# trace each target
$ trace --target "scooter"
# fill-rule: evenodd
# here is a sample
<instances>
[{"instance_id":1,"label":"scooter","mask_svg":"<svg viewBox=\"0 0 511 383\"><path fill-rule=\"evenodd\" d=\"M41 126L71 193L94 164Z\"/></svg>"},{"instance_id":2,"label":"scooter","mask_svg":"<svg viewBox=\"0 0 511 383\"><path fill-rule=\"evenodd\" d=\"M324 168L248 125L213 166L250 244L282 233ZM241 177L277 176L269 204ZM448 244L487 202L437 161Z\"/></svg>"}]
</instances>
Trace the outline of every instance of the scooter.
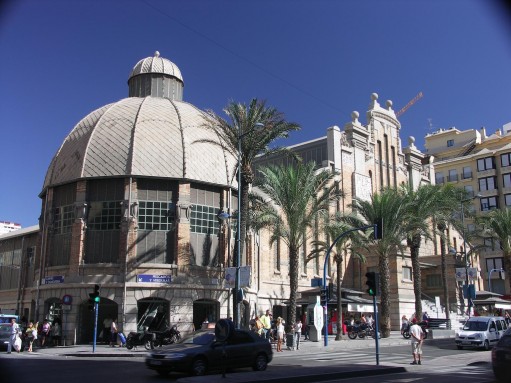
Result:
<instances>
[{"instance_id":1,"label":"scooter","mask_svg":"<svg viewBox=\"0 0 511 383\"><path fill-rule=\"evenodd\" d=\"M138 346L144 346L146 350L150 350L154 349L155 334L151 332L144 331L140 332L130 332L126 340L126 349L130 350Z\"/></svg>"},{"instance_id":2,"label":"scooter","mask_svg":"<svg viewBox=\"0 0 511 383\"><path fill-rule=\"evenodd\" d=\"M404 338L406 339L410 339L411 336L410 331L411 324L412 323L408 322L408 325L403 326L403 328L401 332ZM428 322L426 321L422 321L417 324L422 328L424 336L424 340L428 338Z\"/></svg>"},{"instance_id":3,"label":"scooter","mask_svg":"<svg viewBox=\"0 0 511 383\"><path fill-rule=\"evenodd\" d=\"M166 345L173 344L181 339L180 331L177 329L177 325L173 325L171 328L164 331L157 331L153 332L156 338L152 341L154 347L160 347Z\"/></svg>"}]
</instances>

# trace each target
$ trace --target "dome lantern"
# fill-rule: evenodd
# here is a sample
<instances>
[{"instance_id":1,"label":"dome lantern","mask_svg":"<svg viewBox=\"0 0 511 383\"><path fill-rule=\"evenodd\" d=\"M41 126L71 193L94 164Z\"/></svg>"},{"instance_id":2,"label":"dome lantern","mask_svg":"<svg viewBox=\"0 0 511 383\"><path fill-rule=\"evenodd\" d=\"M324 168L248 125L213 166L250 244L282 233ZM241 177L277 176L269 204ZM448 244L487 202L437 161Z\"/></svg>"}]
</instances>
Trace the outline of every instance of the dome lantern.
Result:
<instances>
[{"instance_id":1,"label":"dome lantern","mask_svg":"<svg viewBox=\"0 0 511 383\"><path fill-rule=\"evenodd\" d=\"M166 98L177 101L182 101L184 84L180 70L174 63L167 59L160 57L160 54L157 50L152 57L148 57L139 61L134 67L131 72L128 80L129 90L129 97L145 97L149 96Z\"/></svg>"}]
</instances>

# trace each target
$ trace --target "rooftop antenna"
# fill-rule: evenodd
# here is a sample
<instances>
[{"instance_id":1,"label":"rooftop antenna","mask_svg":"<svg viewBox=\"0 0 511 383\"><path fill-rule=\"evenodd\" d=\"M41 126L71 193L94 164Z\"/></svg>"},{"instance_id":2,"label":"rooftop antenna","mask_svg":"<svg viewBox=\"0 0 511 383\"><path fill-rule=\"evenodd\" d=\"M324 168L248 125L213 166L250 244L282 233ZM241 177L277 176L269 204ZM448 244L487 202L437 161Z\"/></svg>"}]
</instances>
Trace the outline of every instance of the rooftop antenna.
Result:
<instances>
[{"instance_id":1,"label":"rooftop antenna","mask_svg":"<svg viewBox=\"0 0 511 383\"><path fill-rule=\"evenodd\" d=\"M432 118L428 118L427 121L428 119L429 130L432 131L434 127L432 123Z\"/></svg>"}]
</instances>

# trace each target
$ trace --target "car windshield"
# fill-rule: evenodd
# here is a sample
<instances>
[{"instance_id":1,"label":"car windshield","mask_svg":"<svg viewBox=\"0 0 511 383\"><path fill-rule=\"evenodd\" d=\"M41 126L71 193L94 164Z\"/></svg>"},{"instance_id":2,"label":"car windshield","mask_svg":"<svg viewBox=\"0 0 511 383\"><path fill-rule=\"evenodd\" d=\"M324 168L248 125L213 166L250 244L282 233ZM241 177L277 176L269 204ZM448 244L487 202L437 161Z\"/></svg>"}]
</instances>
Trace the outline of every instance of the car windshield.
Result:
<instances>
[{"instance_id":1,"label":"car windshield","mask_svg":"<svg viewBox=\"0 0 511 383\"><path fill-rule=\"evenodd\" d=\"M10 333L11 331L11 326L6 324L1 324L0 327L0 333Z\"/></svg>"},{"instance_id":2,"label":"car windshield","mask_svg":"<svg viewBox=\"0 0 511 383\"><path fill-rule=\"evenodd\" d=\"M485 331L487 328L487 322L477 321L468 321L465 323L465 327L464 325L463 330L470 331Z\"/></svg>"},{"instance_id":3,"label":"car windshield","mask_svg":"<svg viewBox=\"0 0 511 383\"><path fill-rule=\"evenodd\" d=\"M213 342L215 338L215 333L211 332L198 331L198 332L193 333L181 339L178 343L183 344L188 344L205 345L209 344Z\"/></svg>"}]
</instances>

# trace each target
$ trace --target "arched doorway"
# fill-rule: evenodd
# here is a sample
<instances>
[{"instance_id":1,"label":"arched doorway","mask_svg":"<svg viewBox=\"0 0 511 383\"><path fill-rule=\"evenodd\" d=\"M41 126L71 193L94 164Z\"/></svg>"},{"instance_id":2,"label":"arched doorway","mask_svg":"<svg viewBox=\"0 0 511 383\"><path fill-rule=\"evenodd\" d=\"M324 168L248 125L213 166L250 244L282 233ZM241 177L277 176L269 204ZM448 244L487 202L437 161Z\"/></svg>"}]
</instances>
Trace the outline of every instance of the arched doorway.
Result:
<instances>
[{"instance_id":1,"label":"arched doorway","mask_svg":"<svg viewBox=\"0 0 511 383\"><path fill-rule=\"evenodd\" d=\"M110 336L109 329L104 329L105 320L117 319L118 311L118 305L115 301L101 297L100 302L98 305L98 317L96 339L96 343L109 342ZM83 300L80 306L80 314L79 329L80 339L79 343L86 344L93 342L95 319L95 312L93 306L90 306L88 300Z\"/></svg>"},{"instance_id":2,"label":"arched doorway","mask_svg":"<svg viewBox=\"0 0 511 383\"><path fill-rule=\"evenodd\" d=\"M156 331L165 329L170 327L169 315L170 311L170 303L166 300L158 298L146 298L138 301L137 306L138 306L137 323L137 331L150 330Z\"/></svg>"},{"instance_id":3,"label":"arched doorway","mask_svg":"<svg viewBox=\"0 0 511 383\"><path fill-rule=\"evenodd\" d=\"M220 306L219 302L214 300L204 299L200 299L193 302L193 323L196 330L201 328L203 322L207 319L208 322L217 322L219 318Z\"/></svg>"},{"instance_id":4,"label":"arched doorway","mask_svg":"<svg viewBox=\"0 0 511 383\"><path fill-rule=\"evenodd\" d=\"M45 301L44 319L47 319L50 323L54 323L55 319L60 320L62 319L62 303L60 299L58 298L50 298Z\"/></svg>"}]
</instances>

